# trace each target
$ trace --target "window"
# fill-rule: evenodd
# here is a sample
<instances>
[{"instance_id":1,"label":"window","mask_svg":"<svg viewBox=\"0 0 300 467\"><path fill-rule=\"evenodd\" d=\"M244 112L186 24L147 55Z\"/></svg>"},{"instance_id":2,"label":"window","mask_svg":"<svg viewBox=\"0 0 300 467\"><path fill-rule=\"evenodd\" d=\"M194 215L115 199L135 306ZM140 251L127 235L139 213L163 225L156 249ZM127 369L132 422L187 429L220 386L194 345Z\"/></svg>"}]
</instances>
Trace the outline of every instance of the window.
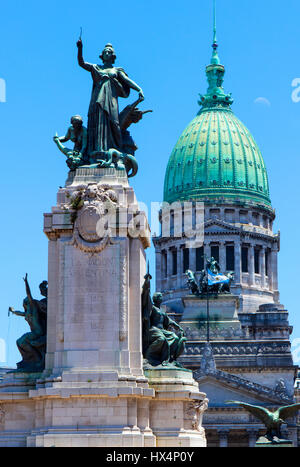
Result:
<instances>
[{"instance_id":1,"label":"window","mask_svg":"<svg viewBox=\"0 0 300 467\"><path fill-rule=\"evenodd\" d=\"M211 246L211 257L213 257L218 263L219 261L219 246Z\"/></svg>"},{"instance_id":2,"label":"window","mask_svg":"<svg viewBox=\"0 0 300 467\"><path fill-rule=\"evenodd\" d=\"M230 222L234 222L235 212L234 210L225 209L225 221Z\"/></svg>"},{"instance_id":3,"label":"window","mask_svg":"<svg viewBox=\"0 0 300 467\"><path fill-rule=\"evenodd\" d=\"M265 275L268 276L269 274L269 253L267 250L265 253Z\"/></svg>"},{"instance_id":4,"label":"window","mask_svg":"<svg viewBox=\"0 0 300 467\"><path fill-rule=\"evenodd\" d=\"M202 246L203 247L196 248L196 271L202 271L204 268L204 247Z\"/></svg>"},{"instance_id":5,"label":"window","mask_svg":"<svg viewBox=\"0 0 300 467\"><path fill-rule=\"evenodd\" d=\"M259 262L259 256L260 250L258 249L254 249L254 262L255 270L255 274L259 274L260 273Z\"/></svg>"},{"instance_id":6,"label":"window","mask_svg":"<svg viewBox=\"0 0 300 467\"><path fill-rule=\"evenodd\" d=\"M164 250L164 252L162 252L162 256L163 272L163 277L166 278L167 276L167 254Z\"/></svg>"},{"instance_id":7,"label":"window","mask_svg":"<svg viewBox=\"0 0 300 467\"><path fill-rule=\"evenodd\" d=\"M184 248L183 251L183 272L185 273L189 268L189 250L188 248Z\"/></svg>"},{"instance_id":8,"label":"window","mask_svg":"<svg viewBox=\"0 0 300 467\"><path fill-rule=\"evenodd\" d=\"M173 250L172 253L172 275L177 275L177 250Z\"/></svg>"},{"instance_id":9,"label":"window","mask_svg":"<svg viewBox=\"0 0 300 467\"><path fill-rule=\"evenodd\" d=\"M227 246L226 247L226 270L229 271L233 271L235 270L234 259L234 246L229 245Z\"/></svg>"},{"instance_id":10,"label":"window","mask_svg":"<svg viewBox=\"0 0 300 467\"><path fill-rule=\"evenodd\" d=\"M242 255L242 272L248 272L248 247L242 247L241 251Z\"/></svg>"},{"instance_id":11,"label":"window","mask_svg":"<svg viewBox=\"0 0 300 467\"><path fill-rule=\"evenodd\" d=\"M248 212L246 211L240 211L239 216L240 214L240 223L244 223L247 224L248 222Z\"/></svg>"}]
</instances>

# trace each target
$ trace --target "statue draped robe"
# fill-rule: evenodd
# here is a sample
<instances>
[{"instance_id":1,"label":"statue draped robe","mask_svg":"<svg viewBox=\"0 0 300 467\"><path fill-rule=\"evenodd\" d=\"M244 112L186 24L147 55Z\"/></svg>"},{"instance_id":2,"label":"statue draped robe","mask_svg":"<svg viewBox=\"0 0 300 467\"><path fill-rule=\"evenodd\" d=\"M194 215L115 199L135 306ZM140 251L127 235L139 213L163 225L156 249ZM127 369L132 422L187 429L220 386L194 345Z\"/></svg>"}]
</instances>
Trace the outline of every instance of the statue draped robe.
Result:
<instances>
[{"instance_id":1,"label":"statue draped robe","mask_svg":"<svg viewBox=\"0 0 300 467\"><path fill-rule=\"evenodd\" d=\"M80 56L78 60L80 66L91 73L93 81L93 85L90 104L88 114L88 155L95 151L106 151L112 148L122 151L122 138L119 119L119 114L118 97L128 97L130 92L129 86L122 78L122 73L125 73L123 69L115 67L108 71L103 70L100 65L91 64L83 61ZM109 77L103 77L104 72Z\"/></svg>"},{"instance_id":2,"label":"statue draped robe","mask_svg":"<svg viewBox=\"0 0 300 467\"><path fill-rule=\"evenodd\" d=\"M148 273L145 277L145 279L142 290L142 295L141 299L142 303L142 335L143 355L150 365L156 366L162 364L166 365L174 361L180 356L184 349L184 343L186 339L167 329L172 325L179 326L173 320L169 318L167 314L158 307L153 304L150 293L150 281L151 277Z\"/></svg>"}]
</instances>

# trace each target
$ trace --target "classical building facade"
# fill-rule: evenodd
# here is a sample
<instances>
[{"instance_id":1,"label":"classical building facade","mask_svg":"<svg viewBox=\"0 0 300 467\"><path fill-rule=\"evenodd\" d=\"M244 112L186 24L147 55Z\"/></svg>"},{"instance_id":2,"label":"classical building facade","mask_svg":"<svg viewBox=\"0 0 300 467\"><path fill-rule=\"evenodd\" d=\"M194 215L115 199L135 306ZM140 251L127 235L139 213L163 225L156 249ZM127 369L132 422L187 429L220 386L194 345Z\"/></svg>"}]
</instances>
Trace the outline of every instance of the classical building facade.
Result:
<instances>
[{"instance_id":1,"label":"classical building facade","mask_svg":"<svg viewBox=\"0 0 300 467\"><path fill-rule=\"evenodd\" d=\"M271 204L266 166L260 151L252 135L242 122L235 116L231 108L233 101L230 94L226 94L222 86L225 70L218 57L216 37L214 38L212 59L206 70L208 85L207 93L199 98L200 111L183 132L172 151L166 171L164 189L164 201L171 206L162 208L161 219L162 231L154 240L156 255L156 290L163 292L165 306L169 314L179 321L185 329L187 340L185 353L181 359L181 364L193 370L201 388L210 400L209 408L204 417L208 446L253 446L263 426L241 409L226 404L226 400L239 400L274 408L294 401L294 384L296 368L293 364L289 337L292 331L288 318L288 312L279 300L277 259L280 248L280 234L273 231L275 212ZM205 266L205 255L218 261L222 272L234 272L234 279L231 286L232 295L211 301L210 306L214 313L210 326L210 338L213 355L205 355L207 335L207 324L205 320L206 300L192 296L188 289L185 273L187 269L193 270L198 280ZM188 241L183 219L189 215L192 228L203 227L203 239L195 245ZM290 420L285 434L297 444L296 420ZM163 228L170 225L169 235L165 235Z\"/></svg>"}]
</instances>

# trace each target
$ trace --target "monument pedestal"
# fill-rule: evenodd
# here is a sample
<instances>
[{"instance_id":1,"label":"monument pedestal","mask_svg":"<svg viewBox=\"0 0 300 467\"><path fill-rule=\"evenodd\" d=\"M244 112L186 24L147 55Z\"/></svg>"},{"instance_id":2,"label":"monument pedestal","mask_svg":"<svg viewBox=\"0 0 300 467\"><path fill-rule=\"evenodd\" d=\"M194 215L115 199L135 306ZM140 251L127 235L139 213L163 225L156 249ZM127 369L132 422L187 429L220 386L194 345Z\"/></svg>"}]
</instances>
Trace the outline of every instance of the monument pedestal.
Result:
<instances>
[{"instance_id":1,"label":"monument pedestal","mask_svg":"<svg viewBox=\"0 0 300 467\"><path fill-rule=\"evenodd\" d=\"M156 447L206 447L206 441L204 428L202 426L202 422L203 412L207 409L208 401L205 394L199 392L198 383L194 380L192 371L184 368L170 368L161 366L154 369L145 369L145 374L149 380L149 384L155 391L155 397L150 403L151 421L151 427L153 432L156 437Z\"/></svg>"},{"instance_id":2,"label":"monument pedestal","mask_svg":"<svg viewBox=\"0 0 300 467\"><path fill-rule=\"evenodd\" d=\"M49 239L48 333L45 379L29 396L50 406L51 425L45 416L41 422L41 427L47 426L47 433L31 435L29 445L43 446L155 446L155 439L149 427L149 400L155 395L143 374L141 348L141 288L146 269L144 249L150 245L148 224L144 213L140 212L133 190L128 184L125 170L80 168L68 177L67 187L59 191L57 205L45 218L45 231ZM69 201L78 199L79 192L81 208L76 212L64 213ZM103 234L99 234L99 224L111 206L112 212ZM135 220L140 226L134 231Z\"/></svg>"},{"instance_id":3,"label":"monument pedestal","mask_svg":"<svg viewBox=\"0 0 300 467\"><path fill-rule=\"evenodd\" d=\"M230 294L210 295L208 301L206 295L199 297L192 295L184 297L182 299L184 310L181 322L181 326L185 329L187 337L198 338L206 340L207 332L207 305L209 308L209 326L211 338L229 338L241 336L242 334L241 324L238 318L239 298Z\"/></svg>"},{"instance_id":4,"label":"monument pedestal","mask_svg":"<svg viewBox=\"0 0 300 467\"><path fill-rule=\"evenodd\" d=\"M47 318L47 350L44 374L36 374L35 381L29 379L20 393L13 381L5 386L0 385L0 405L4 411L0 424L0 445L55 446L123 447L164 446L204 446L205 438L201 423L193 419L205 395L199 393L191 372L184 370L151 371L149 383L143 372L141 306L141 292L146 269L144 249L150 246L150 232L145 214L139 210L133 189L129 186L125 169L80 168L69 175L66 187L59 189L56 206L45 216L44 231L49 239L48 293ZM166 417L169 410L176 414L169 425L162 424L162 412ZM19 435L19 441L9 440L9 436L15 429Z\"/></svg>"}]
</instances>

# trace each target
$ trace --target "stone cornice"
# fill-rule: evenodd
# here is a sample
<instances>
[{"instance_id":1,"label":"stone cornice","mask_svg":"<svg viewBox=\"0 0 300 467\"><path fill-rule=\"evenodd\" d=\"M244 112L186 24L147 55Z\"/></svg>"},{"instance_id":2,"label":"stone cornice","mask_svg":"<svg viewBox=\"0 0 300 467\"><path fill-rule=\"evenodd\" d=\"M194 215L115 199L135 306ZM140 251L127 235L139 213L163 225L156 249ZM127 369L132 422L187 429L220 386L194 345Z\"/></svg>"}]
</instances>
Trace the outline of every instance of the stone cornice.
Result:
<instances>
[{"instance_id":1,"label":"stone cornice","mask_svg":"<svg viewBox=\"0 0 300 467\"><path fill-rule=\"evenodd\" d=\"M260 227L253 226L253 230L249 230L243 227L238 227L234 224L229 223L222 220L216 219L210 219L204 223L204 234L206 237L211 236L226 236L235 235L243 238L247 237L253 239L260 239L268 242L280 244L280 233L271 235L266 233L254 230L255 228L260 229ZM185 237L183 233L182 237L173 237L175 236L165 237L158 236L152 238L154 245L164 244L169 242L173 244L176 242L184 241ZM220 227L227 230L221 230L207 231L208 228L213 226Z\"/></svg>"},{"instance_id":2,"label":"stone cornice","mask_svg":"<svg viewBox=\"0 0 300 467\"><path fill-rule=\"evenodd\" d=\"M261 341L232 341L228 342L222 341L213 341L211 343L215 357L222 356L249 356L264 357L270 355L284 355L291 354L289 341L286 340L277 342L271 341L267 342ZM186 356L197 355L201 355L206 343L203 339L203 341L187 341L186 344L185 351L181 358Z\"/></svg>"}]
</instances>

